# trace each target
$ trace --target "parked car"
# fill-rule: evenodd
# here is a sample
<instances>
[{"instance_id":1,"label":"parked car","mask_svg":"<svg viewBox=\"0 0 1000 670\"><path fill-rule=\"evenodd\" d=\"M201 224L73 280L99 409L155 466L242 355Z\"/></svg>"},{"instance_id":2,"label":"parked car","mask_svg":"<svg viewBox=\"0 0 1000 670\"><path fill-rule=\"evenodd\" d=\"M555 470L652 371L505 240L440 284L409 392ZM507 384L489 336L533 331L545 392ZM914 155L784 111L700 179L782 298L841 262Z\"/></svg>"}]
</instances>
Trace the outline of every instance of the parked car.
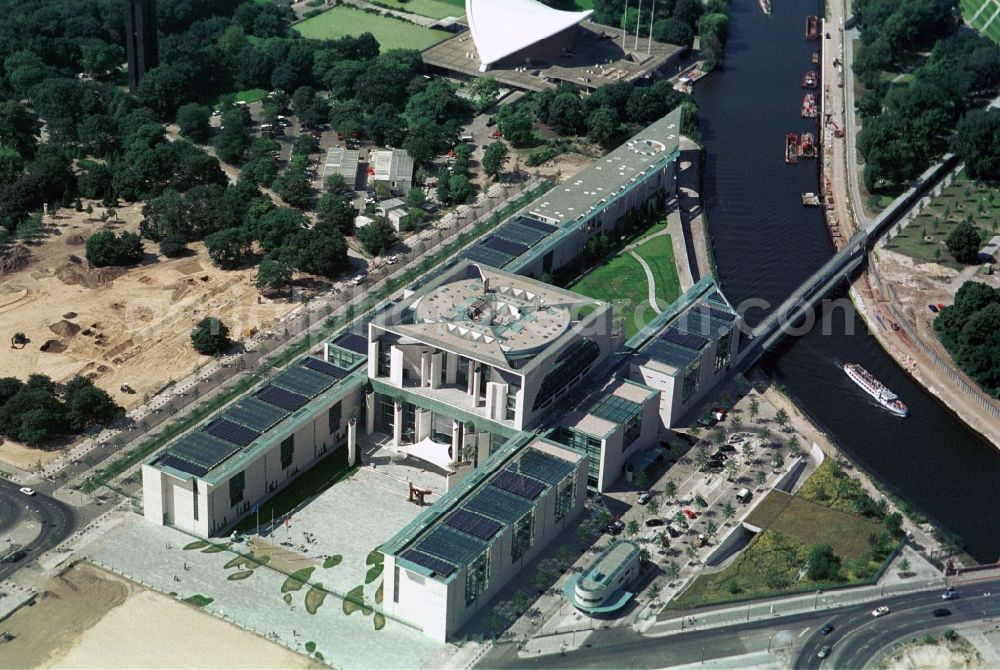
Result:
<instances>
[{"instance_id":1,"label":"parked car","mask_svg":"<svg viewBox=\"0 0 1000 670\"><path fill-rule=\"evenodd\" d=\"M683 534L683 530L675 524L669 524L666 529L668 534L671 538L676 538Z\"/></svg>"},{"instance_id":2,"label":"parked car","mask_svg":"<svg viewBox=\"0 0 1000 670\"><path fill-rule=\"evenodd\" d=\"M23 559L27 555L26 551L22 549L18 549L7 556L4 560L8 563L14 563L19 561Z\"/></svg>"},{"instance_id":3,"label":"parked car","mask_svg":"<svg viewBox=\"0 0 1000 670\"><path fill-rule=\"evenodd\" d=\"M665 524L664 520L659 518L650 518L645 521L645 527L655 527L664 526Z\"/></svg>"},{"instance_id":4,"label":"parked car","mask_svg":"<svg viewBox=\"0 0 1000 670\"><path fill-rule=\"evenodd\" d=\"M828 623L819 630L820 634L825 636L830 634L834 630L834 626Z\"/></svg>"},{"instance_id":5,"label":"parked car","mask_svg":"<svg viewBox=\"0 0 1000 670\"><path fill-rule=\"evenodd\" d=\"M739 503L743 504L747 504L752 498L752 492L747 488L741 488L736 495L736 499Z\"/></svg>"},{"instance_id":6,"label":"parked car","mask_svg":"<svg viewBox=\"0 0 1000 670\"><path fill-rule=\"evenodd\" d=\"M937 306L933 304L929 304L928 307L933 313L938 313L939 310Z\"/></svg>"},{"instance_id":7,"label":"parked car","mask_svg":"<svg viewBox=\"0 0 1000 670\"><path fill-rule=\"evenodd\" d=\"M689 519L693 520L697 517L696 513L691 510L687 508L682 509L684 515Z\"/></svg>"},{"instance_id":8,"label":"parked car","mask_svg":"<svg viewBox=\"0 0 1000 670\"><path fill-rule=\"evenodd\" d=\"M625 526L624 522L619 519L616 519L609 524L606 528L606 533L613 535L618 535L624 530Z\"/></svg>"},{"instance_id":9,"label":"parked car","mask_svg":"<svg viewBox=\"0 0 1000 670\"><path fill-rule=\"evenodd\" d=\"M953 587L949 587L943 594L942 592L941 598L944 600L949 600L958 598L959 596L958 592Z\"/></svg>"},{"instance_id":10,"label":"parked car","mask_svg":"<svg viewBox=\"0 0 1000 670\"><path fill-rule=\"evenodd\" d=\"M488 126L486 127L491 127L495 125L496 121L494 117L490 116L487 120L486 125Z\"/></svg>"},{"instance_id":11,"label":"parked car","mask_svg":"<svg viewBox=\"0 0 1000 670\"><path fill-rule=\"evenodd\" d=\"M890 608L887 606L880 606L873 610L871 613L874 618L879 618L890 613Z\"/></svg>"},{"instance_id":12,"label":"parked car","mask_svg":"<svg viewBox=\"0 0 1000 670\"><path fill-rule=\"evenodd\" d=\"M36 491L29 487L20 487L19 492L27 496L36 496Z\"/></svg>"},{"instance_id":13,"label":"parked car","mask_svg":"<svg viewBox=\"0 0 1000 670\"><path fill-rule=\"evenodd\" d=\"M934 609L932 613L935 618L939 618L946 617L951 615L951 611L946 608L938 608Z\"/></svg>"},{"instance_id":14,"label":"parked car","mask_svg":"<svg viewBox=\"0 0 1000 670\"><path fill-rule=\"evenodd\" d=\"M724 444L719 447L718 451L726 453L736 453L737 451L736 447L732 444Z\"/></svg>"},{"instance_id":15,"label":"parked car","mask_svg":"<svg viewBox=\"0 0 1000 670\"><path fill-rule=\"evenodd\" d=\"M646 491L638 494L637 500L637 504L644 505L648 503L653 497L651 492Z\"/></svg>"}]
</instances>

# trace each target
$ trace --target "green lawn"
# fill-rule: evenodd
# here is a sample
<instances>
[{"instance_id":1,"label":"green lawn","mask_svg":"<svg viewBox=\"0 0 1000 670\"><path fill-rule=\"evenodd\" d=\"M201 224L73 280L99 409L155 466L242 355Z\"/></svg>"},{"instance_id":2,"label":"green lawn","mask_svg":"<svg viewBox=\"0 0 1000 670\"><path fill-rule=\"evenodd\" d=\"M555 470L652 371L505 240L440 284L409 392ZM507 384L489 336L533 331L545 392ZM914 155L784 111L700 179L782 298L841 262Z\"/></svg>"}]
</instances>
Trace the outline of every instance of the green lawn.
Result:
<instances>
[{"instance_id":1,"label":"green lawn","mask_svg":"<svg viewBox=\"0 0 1000 670\"><path fill-rule=\"evenodd\" d=\"M648 283L642 267L631 255L624 253L614 257L595 269L575 284L567 287L571 290L586 296L610 302L615 305L615 314L623 318L626 339L632 336L655 315L648 301Z\"/></svg>"},{"instance_id":2,"label":"green lawn","mask_svg":"<svg viewBox=\"0 0 1000 670\"><path fill-rule=\"evenodd\" d=\"M654 278L656 299L661 311L680 296L680 287L673 253L671 236L667 235L662 235L643 243L635 250L649 265Z\"/></svg>"},{"instance_id":3,"label":"green lawn","mask_svg":"<svg viewBox=\"0 0 1000 670\"><path fill-rule=\"evenodd\" d=\"M235 100L239 102L245 102L249 103L258 102L264 99L268 92L264 89L259 88L255 88L236 92L235 96Z\"/></svg>"},{"instance_id":4,"label":"green lawn","mask_svg":"<svg viewBox=\"0 0 1000 670\"><path fill-rule=\"evenodd\" d=\"M996 187L970 180L964 171L958 174L953 182L897 234L897 227L893 227L887 248L922 261L937 262L957 269L961 267L948 252L945 241L956 224L968 219L979 231L985 242L1000 230L1000 190Z\"/></svg>"},{"instance_id":5,"label":"green lawn","mask_svg":"<svg viewBox=\"0 0 1000 670\"><path fill-rule=\"evenodd\" d=\"M383 51L391 49L410 49L423 50L452 36L447 31L427 29L401 20L364 12L347 6L337 6L294 26L304 38L321 39L334 39L350 35L358 35L369 31L379 43Z\"/></svg>"},{"instance_id":6,"label":"green lawn","mask_svg":"<svg viewBox=\"0 0 1000 670\"><path fill-rule=\"evenodd\" d=\"M995 0L960 0L963 17L968 22L996 43L1000 44L1000 16L994 19L984 31L983 26L1000 7ZM986 5L986 9L984 9L974 21L972 19L983 5Z\"/></svg>"},{"instance_id":7,"label":"green lawn","mask_svg":"<svg viewBox=\"0 0 1000 670\"><path fill-rule=\"evenodd\" d=\"M440 19L452 16L459 17L465 14L464 2L444 0L371 0L374 4L405 11L431 18Z\"/></svg>"}]
</instances>

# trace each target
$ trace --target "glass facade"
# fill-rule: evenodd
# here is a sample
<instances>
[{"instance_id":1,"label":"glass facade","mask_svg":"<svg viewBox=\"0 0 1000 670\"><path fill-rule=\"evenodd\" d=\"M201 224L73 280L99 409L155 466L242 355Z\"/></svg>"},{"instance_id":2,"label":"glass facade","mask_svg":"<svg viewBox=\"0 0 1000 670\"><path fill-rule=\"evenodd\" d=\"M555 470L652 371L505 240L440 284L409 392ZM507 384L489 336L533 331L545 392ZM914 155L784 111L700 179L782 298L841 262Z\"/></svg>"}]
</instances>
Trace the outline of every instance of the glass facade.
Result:
<instances>
[{"instance_id":1,"label":"glass facade","mask_svg":"<svg viewBox=\"0 0 1000 670\"><path fill-rule=\"evenodd\" d=\"M229 489L230 505L234 506L243 501L245 488L245 472L241 471L229 479Z\"/></svg>"},{"instance_id":2,"label":"glass facade","mask_svg":"<svg viewBox=\"0 0 1000 670\"><path fill-rule=\"evenodd\" d=\"M199 520L199 499L198 480L194 479L192 483L193 485L193 518L195 521Z\"/></svg>"},{"instance_id":3,"label":"glass facade","mask_svg":"<svg viewBox=\"0 0 1000 670\"><path fill-rule=\"evenodd\" d=\"M518 560L531 548L533 542L534 518L534 509L526 514L517 522L513 525L511 556L512 563Z\"/></svg>"},{"instance_id":4,"label":"glass facade","mask_svg":"<svg viewBox=\"0 0 1000 670\"><path fill-rule=\"evenodd\" d=\"M719 371L723 368L729 366L731 355L731 348L732 330L719 337L717 344L715 363L715 372Z\"/></svg>"},{"instance_id":5,"label":"glass facade","mask_svg":"<svg viewBox=\"0 0 1000 670\"><path fill-rule=\"evenodd\" d=\"M366 357L354 352L343 349L333 346L328 346L328 361L334 365L345 370L351 370Z\"/></svg>"},{"instance_id":6,"label":"glass facade","mask_svg":"<svg viewBox=\"0 0 1000 670\"><path fill-rule=\"evenodd\" d=\"M575 487L575 476L569 476L559 486L556 497L555 504L555 519L557 522L564 518L573 506Z\"/></svg>"},{"instance_id":7,"label":"glass facade","mask_svg":"<svg viewBox=\"0 0 1000 670\"><path fill-rule=\"evenodd\" d=\"M391 344L383 340L379 342L378 362L377 371L379 376L387 377L390 375L391 361Z\"/></svg>"},{"instance_id":8,"label":"glass facade","mask_svg":"<svg viewBox=\"0 0 1000 670\"><path fill-rule=\"evenodd\" d=\"M506 420L514 420L516 416L516 412L517 398L520 391L520 386L515 384L509 384L506 399L506 411L505 416Z\"/></svg>"},{"instance_id":9,"label":"glass facade","mask_svg":"<svg viewBox=\"0 0 1000 670\"><path fill-rule=\"evenodd\" d=\"M486 550L468 567L466 577L466 584L465 588L466 604L472 603L488 588L490 563L489 558L489 549Z\"/></svg>"},{"instance_id":10,"label":"glass facade","mask_svg":"<svg viewBox=\"0 0 1000 670\"><path fill-rule=\"evenodd\" d=\"M376 394L375 403L375 424L374 428L379 431L387 433L391 435L393 433L394 419L394 404L392 398L386 395L380 394Z\"/></svg>"},{"instance_id":11,"label":"glass facade","mask_svg":"<svg viewBox=\"0 0 1000 670\"><path fill-rule=\"evenodd\" d=\"M532 411L536 410L549 404L581 376L600 355L600 348L593 340L585 338L573 344L560 355L541 383Z\"/></svg>"},{"instance_id":12,"label":"glass facade","mask_svg":"<svg viewBox=\"0 0 1000 670\"><path fill-rule=\"evenodd\" d=\"M683 382L682 395L682 402L687 402L697 393L700 379L700 366L701 360L700 358L695 361L685 370Z\"/></svg>"},{"instance_id":13,"label":"glass facade","mask_svg":"<svg viewBox=\"0 0 1000 670\"><path fill-rule=\"evenodd\" d=\"M329 431L331 435L339 431L342 419L342 402L338 402L330 408L328 413L329 425Z\"/></svg>"},{"instance_id":14,"label":"glass facade","mask_svg":"<svg viewBox=\"0 0 1000 670\"><path fill-rule=\"evenodd\" d=\"M280 449L281 468L284 470L291 466L294 460L294 435L291 435L281 442Z\"/></svg>"},{"instance_id":15,"label":"glass facade","mask_svg":"<svg viewBox=\"0 0 1000 670\"><path fill-rule=\"evenodd\" d=\"M596 486L599 481L602 440L567 427L559 426L550 437L557 442L579 453L586 455L588 460L588 479L590 484Z\"/></svg>"}]
</instances>

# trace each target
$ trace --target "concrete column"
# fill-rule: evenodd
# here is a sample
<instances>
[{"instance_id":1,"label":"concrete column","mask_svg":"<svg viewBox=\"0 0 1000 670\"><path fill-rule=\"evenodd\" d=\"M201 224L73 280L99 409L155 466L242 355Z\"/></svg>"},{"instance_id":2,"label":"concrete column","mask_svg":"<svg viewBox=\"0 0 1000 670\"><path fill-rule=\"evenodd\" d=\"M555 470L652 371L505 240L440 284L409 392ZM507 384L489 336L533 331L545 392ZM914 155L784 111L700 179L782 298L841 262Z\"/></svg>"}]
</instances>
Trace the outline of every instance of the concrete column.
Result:
<instances>
[{"instance_id":1,"label":"concrete column","mask_svg":"<svg viewBox=\"0 0 1000 670\"><path fill-rule=\"evenodd\" d=\"M369 435L374 431L375 423L375 405L376 395L374 391L373 391L366 394L365 410L366 412L366 434Z\"/></svg>"},{"instance_id":2,"label":"concrete column","mask_svg":"<svg viewBox=\"0 0 1000 670\"><path fill-rule=\"evenodd\" d=\"M457 379L458 359L458 354L448 352L445 364L445 384L455 384Z\"/></svg>"},{"instance_id":3,"label":"concrete column","mask_svg":"<svg viewBox=\"0 0 1000 670\"><path fill-rule=\"evenodd\" d=\"M401 446L402 434L403 412L403 407L402 403L396 402L394 406L393 433L393 446Z\"/></svg>"},{"instance_id":4,"label":"concrete column","mask_svg":"<svg viewBox=\"0 0 1000 670\"><path fill-rule=\"evenodd\" d=\"M403 388L403 376L404 356L402 350L393 345L390 350L390 383L399 388Z\"/></svg>"},{"instance_id":5,"label":"concrete column","mask_svg":"<svg viewBox=\"0 0 1000 670\"><path fill-rule=\"evenodd\" d=\"M479 397L481 392L483 375L481 366L477 364L474 372L471 377L471 384L470 395L474 402L474 406L479 406Z\"/></svg>"},{"instance_id":6,"label":"concrete column","mask_svg":"<svg viewBox=\"0 0 1000 670\"><path fill-rule=\"evenodd\" d=\"M420 377L420 386L423 388L431 386L431 352L426 350L421 352Z\"/></svg>"},{"instance_id":7,"label":"concrete column","mask_svg":"<svg viewBox=\"0 0 1000 670\"><path fill-rule=\"evenodd\" d=\"M428 437L430 433L432 420L432 414L430 410L421 409L417 409L415 419L415 433L416 441L418 442Z\"/></svg>"},{"instance_id":8,"label":"concrete column","mask_svg":"<svg viewBox=\"0 0 1000 670\"><path fill-rule=\"evenodd\" d=\"M440 388L442 375L442 352L439 351L432 354L431 361L431 377L429 386L433 389Z\"/></svg>"},{"instance_id":9,"label":"concrete column","mask_svg":"<svg viewBox=\"0 0 1000 670\"><path fill-rule=\"evenodd\" d=\"M453 460L458 460L461 452L461 424L453 419L451 448Z\"/></svg>"},{"instance_id":10,"label":"concrete column","mask_svg":"<svg viewBox=\"0 0 1000 670\"><path fill-rule=\"evenodd\" d=\"M357 460L357 418L351 418L348 423L347 430L348 465L353 466Z\"/></svg>"},{"instance_id":11,"label":"concrete column","mask_svg":"<svg viewBox=\"0 0 1000 670\"><path fill-rule=\"evenodd\" d=\"M378 375L378 361L380 345L380 341L371 341L368 345L368 352L367 365L369 378L376 378Z\"/></svg>"}]
</instances>

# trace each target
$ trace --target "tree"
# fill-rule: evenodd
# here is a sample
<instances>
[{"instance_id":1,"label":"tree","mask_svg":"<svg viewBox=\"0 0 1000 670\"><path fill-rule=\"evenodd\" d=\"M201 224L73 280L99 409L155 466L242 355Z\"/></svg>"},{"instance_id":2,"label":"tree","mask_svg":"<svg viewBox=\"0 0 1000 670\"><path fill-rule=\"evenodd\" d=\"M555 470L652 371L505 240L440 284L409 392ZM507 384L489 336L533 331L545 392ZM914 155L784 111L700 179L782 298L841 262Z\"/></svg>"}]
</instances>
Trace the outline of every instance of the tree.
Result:
<instances>
[{"instance_id":1,"label":"tree","mask_svg":"<svg viewBox=\"0 0 1000 670\"><path fill-rule=\"evenodd\" d=\"M278 249L298 231L308 227L308 221L304 214L296 210L288 208L272 208L257 221L251 224L253 235L263 248L270 252Z\"/></svg>"},{"instance_id":2,"label":"tree","mask_svg":"<svg viewBox=\"0 0 1000 670\"><path fill-rule=\"evenodd\" d=\"M811 547L807 558L808 566L807 577L813 581L835 581L840 579L840 570L841 560L834 552L830 544L816 544Z\"/></svg>"},{"instance_id":3,"label":"tree","mask_svg":"<svg viewBox=\"0 0 1000 670\"><path fill-rule=\"evenodd\" d=\"M774 469L779 470L784 467L785 460L780 452L775 452L771 460L771 464Z\"/></svg>"},{"instance_id":4,"label":"tree","mask_svg":"<svg viewBox=\"0 0 1000 670\"><path fill-rule=\"evenodd\" d=\"M952 142L953 151L965 162L968 175L976 179L993 182L1000 181L1000 151L996 146L1000 137L1000 111L994 109L984 110L974 110L959 120Z\"/></svg>"},{"instance_id":5,"label":"tree","mask_svg":"<svg viewBox=\"0 0 1000 670\"><path fill-rule=\"evenodd\" d=\"M706 525L705 530L705 534L707 538L711 539L715 536L718 531L718 526L713 520L709 520Z\"/></svg>"},{"instance_id":6,"label":"tree","mask_svg":"<svg viewBox=\"0 0 1000 670\"><path fill-rule=\"evenodd\" d=\"M634 482L637 488L641 490L644 490L649 478L646 471L641 471L634 476Z\"/></svg>"},{"instance_id":7,"label":"tree","mask_svg":"<svg viewBox=\"0 0 1000 670\"><path fill-rule=\"evenodd\" d=\"M946 245L950 253L958 262L969 264L978 262L978 253L982 243L978 230L968 222L963 221L956 226L948 236L946 240Z\"/></svg>"},{"instance_id":8,"label":"tree","mask_svg":"<svg viewBox=\"0 0 1000 670\"><path fill-rule=\"evenodd\" d=\"M755 486L759 487L763 486L766 481L766 473L762 470L756 470L754 477Z\"/></svg>"},{"instance_id":9,"label":"tree","mask_svg":"<svg viewBox=\"0 0 1000 670\"><path fill-rule=\"evenodd\" d=\"M676 495L677 491L677 487L676 483L672 480L668 480L664 485L664 495L668 498L672 498Z\"/></svg>"},{"instance_id":10,"label":"tree","mask_svg":"<svg viewBox=\"0 0 1000 670\"><path fill-rule=\"evenodd\" d=\"M170 231L160 240L159 245L160 252L168 258L176 258L185 254L188 250L186 246L187 241L184 235L177 231Z\"/></svg>"},{"instance_id":11,"label":"tree","mask_svg":"<svg viewBox=\"0 0 1000 670\"><path fill-rule=\"evenodd\" d=\"M194 348L200 355L218 355L224 353L231 345L228 328L225 324L215 317L205 317L199 321L191 332L190 337Z\"/></svg>"},{"instance_id":12,"label":"tree","mask_svg":"<svg viewBox=\"0 0 1000 670\"><path fill-rule=\"evenodd\" d=\"M725 470L726 476L728 481L733 481L736 475L737 469L737 464L735 458L731 458L727 460Z\"/></svg>"},{"instance_id":13,"label":"tree","mask_svg":"<svg viewBox=\"0 0 1000 670\"><path fill-rule=\"evenodd\" d=\"M745 463L749 464L751 460L753 453L753 443L749 440L745 440L742 445L741 450L745 460Z\"/></svg>"},{"instance_id":14,"label":"tree","mask_svg":"<svg viewBox=\"0 0 1000 670\"><path fill-rule=\"evenodd\" d=\"M321 222L338 230L343 234L348 234L354 230L354 221L357 215L357 211L347 198L343 196L341 191L328 191L320 197L317 206L317 216Z\"/></svg>"},{"instance_id":15,"label":"tree","mask_svg":"<svg viewBox=\"0 0 1000 670\"><path fill-rule=\"evenodd\" d=\"M658 514L660 507L658 500L654 496L649 502L647 506L649 511L650 515L654 517Z\"/></svg>"},{"instance_id":16,"label":"tree","mask_svg":"<svg viewBox=\"0 0 1000 670\"><path fill-rule=\"evenodd\" d=\"M132 265L141 261L144 256L143 246L139 236L127 231L118 236L113 232L106 231L93 234L86 242L85 249L85 256L95 267Z\"/></svg>"},{"instance_id":17,"label":"tree","mask_svg":"<svg viewBox=\"0 0 1000 670\"><path fill-rule=\"evenodd\" d=\"M90 379L77 375L67 382L64 387L63 394L66 410L66 420L70 429L75 432L81 431L91 424L107 424L123 414L124 410L115 403L107 392L95 386Z\"/></svg>"},{"instance_id":18,"label":"tree","mask_svg":"<svg viewBox=\"0 0 1000 670\"><path fill-rule=\"evenodd\" d=\"M483 168L486 174L494 179L498 177L503 171L508 158L509 150L504 142L500 141L491 143L485 148L482 163Z\"/></svg>"},{"instance_id":19,"label":"tree","mask_svg":"<svg viewBox=\"0 0 1000 670\"><path fill-rule=\"evenodd\" d=\"M539 593L545 591L551 581L552 575L544 561L543 563L539 565L535 575L535 584L536 588Z\"/></svg>"},{"instance_id":20,"label":"tree","mask_svg":"<svg viewBox=\"0 0 1000 670\"><path fill-rule=\"evenodd\" d=\"M670 561L664 566L664 570L665 574L670 581L674 581L679 577L680 571L680 566L674 561Z\"/></svg>"},{"instance_id":21,"label":"tree","mask_svg":"<svg viewBox=\"0 0 1000 670\"><path fill-rule=\"evenodd\" d=\"M235 108L224 113L221 118L220 129L213 140L213 146L219 159L231 164L239 164L243 162L247 150L250 145L251 139L246 127L243 113Z\"/></svg>"},{"instance_id":22,"label":"tree","mask_svg":"<svg viewBox=\"0 0 1000 670\"><path fill-rule=\"evenodd\" d=\"M260 263L255 284L258 289L262 291L269 289L279 291L285 288L290 284L293 274L293 269L290 263L280 255L269 253Z\"/></svg>"},{"instance_id":23,"label":"tree","mask_svg":"<svg viewBox=\"0 0 1000 670\"><path fill-rule=\"evenodd\" d=\"M652 36L654 40L680 46L691 46L694 36L694 32L689 24L677 18L673 17L656 21L653 25Z\"/></svg>"},{"instance_id":24,"label":"tree","mask_svg":"<svg viewBox=\"0 0 1000 670\"><path fill-rule=\"evenodd\" d=\"M548 114L548 125L561 135L574 135L582 128L584 118L582 104L579 98L575 92L566 90L556 94L549 107Z\"/></svg>"},{"instance_id":25,"label":"tree","mask_svg":"<svg viewBox=\"0 0 1000 670\"><path fill-rule=\"evenodd\" d=\"M587 139L591 142L597 143L607 148L611 145L620 132L620 123L617 113L612 109L605 107L600 107L591 113L586 119Z\"/></svg>"},{"instance_id":26,"label":"tree","mask_svg":"<svg viewBox=\"0 0 1000 670\"><path fill-rule=\"evenodd\" d=\"M0 102L0 144L13 148L23 159L28 160L34 156L37 145L37 136L39 132L39 125L34 115L30 113L25 106L13 101Z\"/></svg>"},{"instance_id":27,"label":"tree","mask_svg":"<svg viewBox=\"0 0 1000 670\"><path fill-rule=\"evenodd\" d=\"M475 79L468 84L469 93L472 100L473 108L477 113L481 113L490 107L498 100L500 92L500 86L498 82L491 77L481 77Z\"/></svg>"},{"instance_id":28,"label":"tree","mask_svg":"<svg viewBox=\"0 0 1000 670\"><path fill-rule=\"evenodd\" d=\"M357 238L368 253L376 256L380 256L392 246L396 241L395 230L384 217L380 217L371 223L359 229L356 234Z\"/></svg>"},{"instance_id":29,"label":"tree","mask_svg":"<svg viewBox=\"0 0 1000 670\"><path fill-rule=\"evenodd\" d=\"M209 139L211 131L209 122L211 111L209 107L195 103L189 103L179 107L176 120L182 135L191 141L203 145Z\"/></svg>"},{"instance_id":30,"label":"tree","mask_svg":"<svg viewBox=\"0 0 1000 670\"><path fill-rule=\"evenodd\" d=\"M904 558L900 560L899 565L900 572L905 574L910 572L911 565L908 559L904 557Z\"/></svg>"},{"instance_id":31,"label":"tree","mask_svg":"<svg viewBox=\"0 0 1000 670\"><path fill-rule=\"evenodd\" d=\"M639 529L638 521L634 519L630 519L626 525L625 532L630 538L638 533Z\"/></svg>"},{"instance_id":32,"label":"tree","mask_svg":"<svg viewBox=\"0 0 1000 670\"><path fill-rule=\"evenodd\" d=\"M726 501L722 508L722 514L725 520L728 521L735 516L735 509L731 502Z\"/></svg>"},{"instance_id":33,"label":"tree","mask_svg":"<svg viewBox=\"0 0 1000 670\"><path fill-rule=\"evenodd\" d=\"M299 209L305 209L310 208L312 201L312 192L311 183L304 169L293 165L289 170L275 178L272 185L273 189L279 194L286 203Z\"/></svg>"},{"instance_id":34,"label":"tree","mask_svg":"<svg viewBox=\"0 0 1000 670\"><path fill-rule=\"evenodd\" d=\"M516 147L528 146L534 142L534 120L529 109L524 105L513 107L502 104L496 116L497 126L503 137Z\"/></svg>"},{"instance_id":35,"label":"tree","mask_svg":"<svg viewBox=\"0 0 1000 670\"><path fill-rule=\"evenodd\" d=\"M788 443L789 450L792 456L798 456L801 452L801 446L800 441L798 435L794 434L789 438Z\"/></svg>"},{"instance_id":36,"label":"tree","mask_svg":"<svg viewBox=\"0 0 1000 670\"><path fill-rule=\"evenodd\" d=\"M703 447L698 447L695 457L695 462L699 471L704 471L707 467L710 459L706 449Z\"/></svg>"},{"instance_id":37,"label":"tree","mask_svg":"<svg viewBox=\"0 0 1000 670\"><path fill-rule=\"evenodd\" d=\"M777 410L774 417L775 422L783 429L785 429L789 421L789 416L786 410L782 409Z\"/></svg>"},{"instance_id":38,"label":"tree","mask_svg":"<svg viewBox=\"0 0 1000 670\"><path fill-rule=\"evenodd\" d=\"M752 421L756 421L759 414L760 408L760 404L758 399L756 396L752 396L749 401L748 407L749 409L749 414Z\"/></svg>"},{"instance_id":39,"label":"tree","mask_svg":"<svg viewBox=\"0 0 1000 670\"><path fill-rule=\"evenodd\" d=\"M221 230L205 237L205 243L209 256L215 265L223 269L234 269L242 263L251 246L252 238L248 231L240 227Z\"/></svg>"}]
</instances>

